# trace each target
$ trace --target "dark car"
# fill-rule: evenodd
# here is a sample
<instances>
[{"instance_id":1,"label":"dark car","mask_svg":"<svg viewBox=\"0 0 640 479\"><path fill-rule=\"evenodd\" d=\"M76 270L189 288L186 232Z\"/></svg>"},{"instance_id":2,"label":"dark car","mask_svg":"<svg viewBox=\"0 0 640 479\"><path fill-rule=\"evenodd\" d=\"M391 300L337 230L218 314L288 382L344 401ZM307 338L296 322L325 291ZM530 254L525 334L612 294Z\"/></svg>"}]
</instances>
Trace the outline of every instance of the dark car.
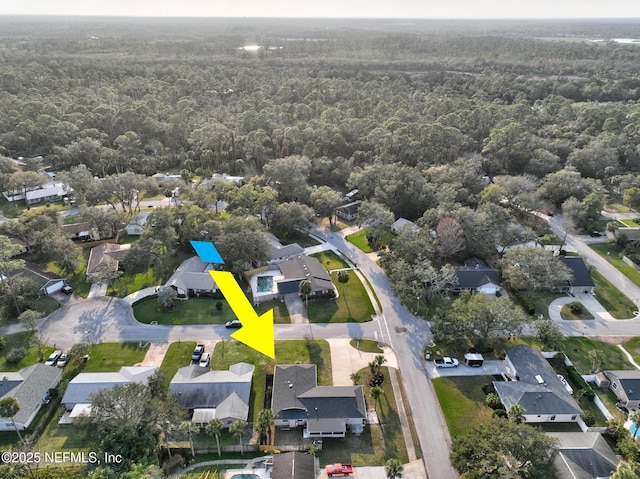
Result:
<instances>
[{"instance_id":1,"label":"dark car","mask_svg":"<svg viewBox=\"0 0 640 479\"><path fill-rule=\"evenodd\" d=\"M231 329L237 329L242 327L242 323L237 319L233 319L235 320L231 320L225 323L225 327Z\"/></svg>"},{"instance_id":2,"label":"dark car","mask_svg":"<svg viewBox=\"0 0 640 479\"><path fill-rule=\"evenodd\" d=\"M592 237L601 237L602 235L602 234L596 231L594 231L589 234Z\"/></svg>"},{"instance_id":3,"label":"dark car","mask_svg":"<svg viewBox=\"0 0 640 479\"><path fill-rule=\"evenodd\" d=\"M202 344L198 344L194 350L192 354L192 361L199 361L205 350L205 346Z\"/></svg>"},{"instance_id":4,"label":"dark car","mask_svg":"<svg viewBox=\"0 0 640 479\"><path fill-rule=\"evenodd\" d=\"M73 293L73 288L67 285L68 286L64 286L61 290L64 294L69 295Z\"/></svg>"}]
</instances>

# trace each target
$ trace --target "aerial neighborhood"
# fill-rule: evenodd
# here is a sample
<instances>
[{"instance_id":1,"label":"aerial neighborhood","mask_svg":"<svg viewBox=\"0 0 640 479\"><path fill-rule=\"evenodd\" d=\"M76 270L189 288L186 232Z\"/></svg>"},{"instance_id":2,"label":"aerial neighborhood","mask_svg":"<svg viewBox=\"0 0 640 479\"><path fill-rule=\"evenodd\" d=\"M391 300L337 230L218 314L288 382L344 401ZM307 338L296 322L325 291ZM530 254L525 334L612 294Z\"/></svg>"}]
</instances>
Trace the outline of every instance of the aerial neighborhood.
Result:
<instances>
[{"instance_id":1,"label":"aerial neighborhood","mask_svg":"<svg viewBox=\"0 0 640 479\"><path fill-rule=\"evenodd\" d=\"M507 22L498 28L490 21L453 23L319 20L299 23L276 20L102 20L98 18L14 19L0 15L0 406L0 477L121 478L310 479L349 476L362 479L530 478L535 479L640 478L640 88L637 22Z\"/></svg>"}]
</instances>

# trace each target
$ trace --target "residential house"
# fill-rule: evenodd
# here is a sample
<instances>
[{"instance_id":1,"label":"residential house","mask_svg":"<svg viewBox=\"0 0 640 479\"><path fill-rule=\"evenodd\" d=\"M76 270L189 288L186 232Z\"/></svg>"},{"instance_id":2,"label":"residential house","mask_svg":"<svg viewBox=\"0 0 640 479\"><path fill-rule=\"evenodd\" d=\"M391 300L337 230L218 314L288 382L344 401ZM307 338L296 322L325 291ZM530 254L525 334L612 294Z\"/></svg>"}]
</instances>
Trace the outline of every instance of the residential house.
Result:
<instances>
[{"instance_id":1,"label":"residential house","mask_svg":"<svg viewBox=\"0 0 640 479\"><path fill-rule=\"evenodd\" d=\"M618 400L616 404L630 411L637 411L640 407L640 370L618 370L616 371L605 371L604 373L609 381L609 388L616 396Z\"/></svg>"},{"instance_id":2,"label":"residential house","mask_svg":"<svg viewBox=\"0 0 640 479\"><path fill-rule=\"evenodd\" d=\"M554 370L539 350L527 345L518 345L506 349L506 356L507 374L513 381L493 381L495 388L506 411L514 405L520 405L525 409L524 418L525 422L533 423L538 422L577 422L582 412L575 399L571 396Z\"/></svg>"},{"instance_id":3,"label":"residential house","mask_svg":"<svg viewBox=\"0 0 640 479\"><path fill-rule=\"evenodd\" d=\"M73 418L83 414L89 414L91 409L92 395L104 390L111 389L117 385L125 385L131 383L135 383L146 384L148 380L158 369L157 367L145 366L122 366L118 372L86 373L81 373L76 376L69 382L66 390L61 402L65 407L66 412L62 422L73 422Z\"/></svg>"},{"instance_id":4,"label":"residential house","mask_svg":"<svg viewBox=\"0 0 640 479\"><path fill-rule=\"evenodd\" d=\"M139 212L136 216L132 217L129 223L125 228L126 234L134 236L138 236L142 234L149 214L149 212Z\"/></svg>"},{"instance_id":5,"label":"residential house","mask_svg":"<svg viewBox=\"0 0 640 479\"><path fill-rule=\"evenodd\" d=\"M15 398L20 406L20 410L13 418L16 427L20 430L28 428L40 409L44 395L51 389L57 388L63 370L38 363L15 372L0 372L0 399L11 397ZM6 431L15 430L11 418L0 417L0 431Z\"/></svg>"},{"instance_id":6,"label":"residential house","mask_svg":"<svg viewBox=\"0 0 640 479\"><path fill-rule=\"evenodd\" d=\"M213 370L195 364L178 369L169 386L169 394L175 397L180 407L192 412L192 422L197 425L203 427L213 419L218 419L222 421L224 427L228 427L237 420L247 420L248 416L251 385L255 366L250 364L241 362L231 365L228 370Z\"/></svg>"},{"instance_id":7,"label":"residential house","mask_svg":"<svg viewBox=\"0 0 640 479\"><path fill-rule=\"evenodd\" d=\"M34 247L33 243L28 243L19 239L15 238L10 238L10 242L15 245L19 245L21 249L20 250L15 256L19 255L32 252L34 248Z\"/></svg>"},{"instance_id":8,"label":"residential house","mask_svg":"<svg viewBox=\"0 0 640 479\"><path fill-rule=\"evenodd\" d=\"M181 180L183 179L181 175L180 174L176 174L162 173L159 172L155 174L150 177L159 182L171 181L176 180Z\"/></svg>"},{"instance_id":9,"label":"residential house","mask_svg":"<svg viewBox=\"0 0 640 479\"><path fill-rule=\"evenodd\" d=\"M66 280L54 274L42 269L36 264L26 261L23 267L12 271L9 275L10 279L19 278L27 279L34 283L37 287L41 296L52 294L60 290L67 285Z\"/></svg>"},{"instance_id":10,"label":"residential house","mask_svg":"<svg viewBox=\"0 0 640 479\"><path fill-rule=\"evenodd\" d=\"M198 297L202 295L209 296L217 291L217 287L209 272L214 269L213 264L203 262L198 256L194 256L185 260L176 270L165 284L165 286L175 288L179 299L187 299L194 296Z\"/></svg>"},{"instance_id":11,"label":"residential house","mask_svg":"<svg viewBox=\"0 0 640 479\"><path fill-rule=\"evenodd\" d=\"M278 266L284 278L277 280L277 287L279 295L298 293L300 282L304 280L310 281L312 288L309 298L313 298L327 296L335 296L335 289L329 274L319 260L313 257L303 255L282 263L281 262Z\"/></svg>"},{"instance_id":12,"label":"residential house","mask_svg":"<svg viewBox=\"0 0 640 479\"><path fill-rule=\"evenodd\" d=\"M215 181L223 181L229 183L236 184L234 185L239 185L243 184L245 177L243 176L235 176L224 174L219 174L217 173L212 175L210 179L207 180L208 188L211 189Z\"/></svg>"},{"instance_id":13,"label":"residential house","mask_svg":"<svg viewBox=\"0 0 640 479\"><path fill-rule=\"evenodd\" d=\"M101 269L108 266L117 270L119 267L119 263L124 257L130 248L131 244L126 244L122 245L113 243L103 243L91 249L86 274L88 279L94 277L99 273Z\"/></svg>"},{"instance_id":14,"label":"residential house","mask_svg":"<svg viewBox=\"0 0 640 479\"><path fill-rule=\"evenodd\" d=\"M389 227L394 234L398 234L404 229L411 232L415 232L421 230L416 224L411 221L404 218L399 218Z\"/></svg>"},{"instance_id":15,"label":"residential house","mask_svg":"<svg viewBox=\"0 0 640 479\"><path fill-rule=\"evenodd\" d=\"M286 453L273 455L273 467L271 473L271 479L308 479L317 477L315 462L315 458L310 454L299 452L290 452Z\"/></svg>"},{"instance_id":16,"label":"residential house","mask_svg":"<svg viewBox=\"0 0 640 479\"><path fill-rule=\"evenodd\" d=\"M554 460L554 464L557 479L584 479L607 478L611 476L618 466L619 459L612 450L600 433L594 432L563 432L555 433L551 432L547 434L558 440L559 452Z\"/></svg>"},{"instance_id":17,"label":"residential house","mask_svg":"<svg viewBox=\"0 0 640 479\"><path fill-rule=\"evenodd\" d=\"M363 430L366 420L366 409L363 391L361 386L317 386L317 368L315 364L306 365L276 365L274 372L271 408L277 416L274 422L277 428L289 428L303 426L303 437L345 437L348 428L356 434L360 434Z\"/></svg>"},{"instance_id":18,"label":"residential house","mask_svg":"<svg viewBox=\"0 0 640 479\"><path fill-rule=\"evenodd\" d=\"M624 236L627 241L637 241L640 237L640 228L636 227L621 227L616 229L614 234L617 239L621 236Z\"/></svg>"},{"instance_id":19,"label":"residential house","mask_svg":"<svg viewBox=\"0 0 640 479\"><path fill-rule=\"evenodd\" d=\"M270 233L267 236L270 244L269 251L269 257L266 263L272 265L278 264L283 262L300 256L304 254L304 249L296 243L294 243L287 245L282 245L276 236Z\"/></svg>"},{"instance_id":20,"label":"residential house","mask_svg":"<svg viewBox=\"0 0 640 479\"><path fill-rule=\"evenodd\" d=\"M456 283L450 285L450 289L454 292L470 291L474 291L489 295L494 295L501 290L499 275L494 269L488 267L485 263L478 259L475 258L465 261L465 266L455 268L457 279Z\"/></svg>"},{"instance_id":21,"label":"residential house","mask_svg":"<svg viewBox=\"0 0 640 479\"><path fill-rule=\"evenodd\" d=\"M355 220L358 216L358 211L362 201L358 200L338 207L335 210L335 214L339 217L345 220L350 221Z\"/></svg>"},{"instance_id":22,"label":"residential house","mask_svg":"<svg viewBox=\"0 0 640 479\"><path fill-rule=\"evenodd\" d=\"M61 201L69 192L65 187L63 183L57 182L53 183L48 183L43 185L39 188L26 191L26 203L30 205L33 204Z\"/></svg>"},{"instance_id":23,"label":"residential house","mask_svg":"<svg viewBox=\"0 0 640 479\"><path fill-rule=\"evenodd\" d=\"M595 285L585 264L582 258L574 256L558 256L558 259L570 269L573 277L562 290L572 294L585 294L594 293Z\"/></svg>"},{"instance_id":24,"label":"residential house","mask_svg":"<svg viewBox=\"0 0 640 479\"><path fill-rule=\"evenodd\" d=\"M63 231L67 237L74 241L97 241L101 239L98 229L94 227L92 227L90 223L86 222L82 222L80 223L66 224L61 227Z\"/></svg>"}]
</instances>

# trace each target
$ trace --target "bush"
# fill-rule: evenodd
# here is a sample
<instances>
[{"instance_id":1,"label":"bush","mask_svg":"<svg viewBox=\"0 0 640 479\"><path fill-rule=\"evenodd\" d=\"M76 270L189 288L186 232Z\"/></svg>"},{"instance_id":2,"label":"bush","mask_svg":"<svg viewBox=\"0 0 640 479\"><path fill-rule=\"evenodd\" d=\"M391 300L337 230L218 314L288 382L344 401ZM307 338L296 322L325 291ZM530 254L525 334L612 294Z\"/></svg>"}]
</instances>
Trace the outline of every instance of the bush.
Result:
<instances>
[{"instance_id":1,"label":"bush","mask_svg":"<svg viewBox=\"0 0 640 479\"><path fill-rule=\"evenodd\" d=\"M586 411L582 413L582 418L585 424L590 427L594 425L595 423L595 419L592 412L590 411Z\"/></svg>"},{"instance_id":2,"label":"bush","mask_svg":"<svg viewBox=\"0 0 640 479\"><path fill-rule=\"evenodd\" d=\"M509 289L514 299L522 306L526 313L532 316L536 313L535 305L526 297L519 291L514 289Z\"/></svg>"},{"instance_id":3,"label":"bush","mask_svg":"<svg viewBox=\"0 0 640 479\"><path fill-rule=\"evenodd\" d=\"M495 409L492 414L492 418L508 418L508 414L506 410L502 409Z\"/></svg>"},{"instance_id":4,"label":"bush","mask_svg":"<svg viewBox=\"0 0 640 479\"><path fill-rule=\"evenodd\" d=\"M384 381L384 374L382 373L377 373L373 375L372 375L370 379L369 380L369 386L372 387L381 386Z\"/></svg>"},{"instance_id":5,"label":"bush","mask_svg":"<svg viewBox=\"0 0 640 479\"><path fill-rule=\"evenodd\" d=\"M498 395L494 393L490 393L486 395L485 404L490 408L495 410L500 409L504 408L503 407L502 403Z\"/></svg>"},{"instance_id":6,"label":"bush","mask_svg":"<svg viewBox=\"0 0 640 479\"><path fill-rule=\"evenodd\" d=\"M7 354L6 358L6 362L13 364L20 362L26 355L27 351L23 346L18 348L12 348Z\"/></svg>"},{"instance_id":7,"label":"bush","mask_svg":"<svg viewBox=\"0 0 640 479\"><path fill-rule=\"evenodd\" d=\"M494 384L491 382L486 384L481 388L485 395L487 395L491 393L495 394L496 392Z\"/></svg>"},{"instance_id":8,"label":"bush","mask_svg":"<svg viewBox=\"0 0 640 479\"><path fill-rule=\"evenodd\" d=\"M585 391L584 397L591 401L593 401L595 394L592 389L586 382L573 366L569 366L565 369L570 379L576 387Z\"/></svg>"},{"instance_id":9,"label":"bush","mask_svg":"<svg viewBox=\"0 0 640 479\"><path fill-rule=\"evenodd\" d=\"M221 311L223 308L223 303L221 301L217 301L219 302L216 302L215 307L217 311Z\"/></svg>"},{"instance_id":10,"label":"bush","mask_svg":"<svg viewBox=\"0 0 640 479\"><path fill-rule=\"evenodd\" d=\"M584 312L584 308L581 302L571 302L571 303L567 304L568 307L572 313L576 315L581 314Z\"/></svg>"}]
</instances>

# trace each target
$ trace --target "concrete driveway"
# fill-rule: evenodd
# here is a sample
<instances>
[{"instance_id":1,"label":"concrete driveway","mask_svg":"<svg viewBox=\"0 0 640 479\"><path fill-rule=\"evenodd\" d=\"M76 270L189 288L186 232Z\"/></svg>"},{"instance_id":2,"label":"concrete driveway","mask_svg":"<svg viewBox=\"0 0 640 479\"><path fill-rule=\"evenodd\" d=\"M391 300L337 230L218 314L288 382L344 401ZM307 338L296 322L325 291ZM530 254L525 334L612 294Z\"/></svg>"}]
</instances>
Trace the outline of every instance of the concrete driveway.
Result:
<instances>
[{"instance_id":1,"label":"concrete driveway","mask_svg":"<svg viewBox=\"0 0 640 479\"><path fill-rule=\"evenodd\" d=\"M500 360L484 360L482 367L470 367L464 364L460 364L458 368L437 368L433 362L434 361L426 361L425 368L429 377L431 378L457 376L471 376L494 375L501 375L506 372L505 368L504 361Z\"/></svg>"}]
</instances>

